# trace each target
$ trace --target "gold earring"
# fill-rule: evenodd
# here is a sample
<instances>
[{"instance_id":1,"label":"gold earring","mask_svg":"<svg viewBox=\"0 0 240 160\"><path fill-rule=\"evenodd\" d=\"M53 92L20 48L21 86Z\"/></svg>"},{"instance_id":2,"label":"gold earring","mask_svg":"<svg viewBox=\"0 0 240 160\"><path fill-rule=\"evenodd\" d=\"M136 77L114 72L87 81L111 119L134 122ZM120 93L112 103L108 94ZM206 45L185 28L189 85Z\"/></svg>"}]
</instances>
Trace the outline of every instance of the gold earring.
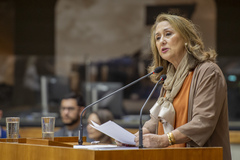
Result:
<instances>
[{"instance_id":1,"label":"gold earring","mask_svg":"<svg viewBox=\"0 0 240 160\"><path fill-rule=\"evenodd\" d=\"M188 48L188 43L185 43L185 48L188 53L191 54L191 53Z\"/></svg>"}]
</instances>

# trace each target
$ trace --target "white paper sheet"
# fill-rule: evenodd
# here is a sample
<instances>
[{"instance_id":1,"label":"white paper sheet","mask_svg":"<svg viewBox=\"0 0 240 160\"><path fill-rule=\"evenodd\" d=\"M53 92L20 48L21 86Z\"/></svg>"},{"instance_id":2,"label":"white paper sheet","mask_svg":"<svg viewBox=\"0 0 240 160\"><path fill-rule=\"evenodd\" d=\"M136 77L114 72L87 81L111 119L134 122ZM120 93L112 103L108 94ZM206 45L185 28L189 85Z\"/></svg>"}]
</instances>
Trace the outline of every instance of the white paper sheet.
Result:
<instances>
[{"instance_id":1,"label":"white paper sheet","mask_svg":"<svg viewBox=\"0 0 240 160\"><path fill-rule=\"evenodd\" d=\"M112 121L109 121L101 125L99 125L96 123L92 121L92 127L105 134L122 143L131 145L135 145L134 139L135 137L135 135L126 130Z\"/></svg>"},{"instance_id":2,"label":"white paper sheet","mask_svg":"<svg viewBox=\"0 0 240 160\"><path fill-rule=\"evenodd\" d=\"M140 148L137 147L120 147L116 145L74 145L73 148L77 149L81 149L96 150L135 150Z\"/></svg>"},{"instance_id":3,"label":"white paper sheet","mask_svg":"<svg viewBox=\"0 0 240 160\"><path fill-rule=\"evenodd\" d=\"M114 148L118 146L116 145L74 145L73 148L86 149L92 149L107 148Z\"/></svg>"}]
</instances>

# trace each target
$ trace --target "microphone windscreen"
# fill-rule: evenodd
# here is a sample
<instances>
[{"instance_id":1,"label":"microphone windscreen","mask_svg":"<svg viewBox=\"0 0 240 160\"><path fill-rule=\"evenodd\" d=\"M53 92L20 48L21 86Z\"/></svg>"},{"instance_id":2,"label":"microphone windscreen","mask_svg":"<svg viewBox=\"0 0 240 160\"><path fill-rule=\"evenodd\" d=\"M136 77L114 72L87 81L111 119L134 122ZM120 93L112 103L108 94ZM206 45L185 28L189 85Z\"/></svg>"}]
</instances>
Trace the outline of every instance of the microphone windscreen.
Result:
<instances>
[{"instance_id":1,"label":"microphone windscreen","mask_svg":"<svg viewBox=\"0 0 240 160\"><path fill-rule=\"evenodd\" d=\"M161 76L161 80L163 81L168 77L164 74L162 75Z\"/></svg>"},{"instance_id":2,"label":"microphone windscreen","mask_svg":"<svg viewBox=\"0 0 240 160\"><path fill-rule=\"evenodd\" d=\"M154 73L158 73L162 71L163 69L163 67L161 66L156 68L155 67Z\"/></svg>"}]
</instances>

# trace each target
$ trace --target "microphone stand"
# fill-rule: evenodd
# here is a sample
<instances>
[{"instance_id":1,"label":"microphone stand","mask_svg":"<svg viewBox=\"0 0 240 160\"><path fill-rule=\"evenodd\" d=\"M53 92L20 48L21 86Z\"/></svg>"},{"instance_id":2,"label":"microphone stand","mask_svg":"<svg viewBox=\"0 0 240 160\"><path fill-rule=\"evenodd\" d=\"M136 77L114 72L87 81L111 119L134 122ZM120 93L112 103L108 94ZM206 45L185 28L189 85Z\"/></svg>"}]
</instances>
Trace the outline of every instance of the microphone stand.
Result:
<instances>
[{"instance_id":1,"label":"microphone stand","mask_svg":"<svg viewBox=\"0 0 240 160\"><path fill-rule=\"evenodd\" d=\"M163 69L163 67L161 66L156 68L155 69L153 72L149 73L146 75L138 79L123 87L115 91L100 99L91 104L86 107L85 107L81 113L80 118L80 124L79 137L78 144L81 145L82 145L83 141L82 139L83 137L83 126L82 119L83 113L84 113L86 109L107 98L120 91L121 91L130 86L147 77L155 73L158 73L162 71Z\"/></svg>"},{"instance_id":2,"label":"microphone stand","mask_svg":"<svg viewBox=\"0 0 240 160\"><path fill-rule=\"evenodd\" d=\"M155 85L148 97L141 109L140 112L140 117L139 132L139 148L143 148L143 139L142 124L142 113L143 109L151 97L155 90L157 86L160 82L165 80L166 79L166 75L162 75L160 78L160 79Z\"/></svg>"}]
</instances>

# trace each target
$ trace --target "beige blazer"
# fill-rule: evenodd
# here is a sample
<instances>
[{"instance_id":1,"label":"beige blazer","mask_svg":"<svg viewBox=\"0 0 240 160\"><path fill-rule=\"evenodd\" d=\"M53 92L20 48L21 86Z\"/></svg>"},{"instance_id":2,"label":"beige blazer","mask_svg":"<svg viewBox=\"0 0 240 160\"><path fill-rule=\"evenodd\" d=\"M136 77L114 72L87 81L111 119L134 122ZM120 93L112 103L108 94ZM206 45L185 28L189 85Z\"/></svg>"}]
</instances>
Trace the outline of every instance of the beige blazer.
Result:
<instances>
[{"instance_id":1,"label":"beige blazer","mask_svg":"<svg viewBox=\"0 0 240 160\"><path fill-rule=\"evenodd\" d=\"M218 65L212 62L207 61L198 65L195 69L191 85L189 97L188 112L188 123L178 128L177 129L191 139L191 141L187 143L187 147L208 147L219 146L223 147L223 160L231 160L230 144L229 139L228 113L227 94L227 87L225 79L223 74L221 70ZM148 129L152 133L157 133L158 124L158 120L151 116L151 119L144 124L144 127ZM160 97L164 95L164 89L161 89Z\"/></svg>"}]
</instances>

